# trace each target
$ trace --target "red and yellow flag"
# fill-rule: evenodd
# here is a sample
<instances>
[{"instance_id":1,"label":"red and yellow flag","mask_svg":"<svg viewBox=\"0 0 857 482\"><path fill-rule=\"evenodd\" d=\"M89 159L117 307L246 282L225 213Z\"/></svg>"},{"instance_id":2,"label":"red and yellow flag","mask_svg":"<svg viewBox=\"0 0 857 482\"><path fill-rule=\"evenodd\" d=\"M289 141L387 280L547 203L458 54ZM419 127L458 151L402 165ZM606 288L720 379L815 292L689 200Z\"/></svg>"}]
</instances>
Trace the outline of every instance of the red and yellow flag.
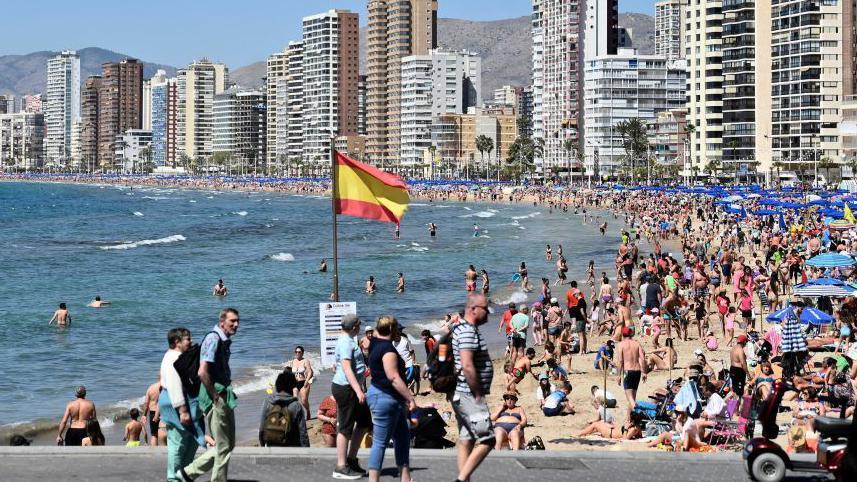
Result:
<instances>
[{"instance_id":1,"label":"red and yellow flag","mask_svg":"<svg viewBox=\"0 0 857 482\"><path fill-rule=\"evenodd\" d=\"M407 209L409 201L408 188L404 181L397 176L380 170L374 167L357 161L337 152L336 157L336 181L333 192L336 209L336 213L388 222L399 223Z\"/></svg>"}]
</instances>

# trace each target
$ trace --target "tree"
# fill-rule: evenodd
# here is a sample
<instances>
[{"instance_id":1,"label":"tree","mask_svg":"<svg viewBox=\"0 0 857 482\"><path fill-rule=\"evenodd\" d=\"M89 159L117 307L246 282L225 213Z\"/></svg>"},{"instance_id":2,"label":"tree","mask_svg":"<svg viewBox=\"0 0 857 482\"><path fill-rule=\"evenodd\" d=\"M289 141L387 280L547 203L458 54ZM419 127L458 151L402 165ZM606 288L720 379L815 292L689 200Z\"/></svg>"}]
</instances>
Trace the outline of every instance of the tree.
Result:
<instances>
[{"instance_id":1,"label":"tree","mask_svg":"<svg viewBox=\"0 0 857 482\"><path fill-rule=\"evenodd\" d=\"M484 162L484 153L487 152L490 159L490 154L494 147L493 139L490 138L484 135L480 135L475 138L476 149L480 152L482 161ZM486 167L486 178L488 177L487 174L488 170Z\"/></svg>"},{"instance_id":2,"label":"tree","mask_svg":"<svg viewBox=\"0 0 857 482\"><path fill-rule=\"evenodd\" d=\"M543 154L543 149L539 144L528 137L519 137L510 147L508 156L506 160L506 171L510 178L514 178L520 182L521 175L535 170L535 158L539 157Z\"/></svg>"},{"instance_id":3,"label":"tree","mask_svg":"<svg viewBox=\"0 0 857 482\"><path fill-rule=\"evenodd\" d=\"M569 138L564 140L562 145L569 159L568 164L568 181L570 185L573 179L572 177L572 170L573 168L571 162L572 157L572 153L575 149L576 143L573 139Z\"/></svg>"},{"instance_id":4,"label":"tree","mask_svg":"<svg viewBox=\"0 0 857 482\"><path fill-rule=\"evenodd\" d=\"M647 152L649 144L648 135L645 123L640 118L634 118L617 123L616 129L621 136L623 141L623 146L626 154L625 161L630 167L629 171L633 181L636 165L636 160L642 158L647 160Z\"/></svg>"}]
</instances>

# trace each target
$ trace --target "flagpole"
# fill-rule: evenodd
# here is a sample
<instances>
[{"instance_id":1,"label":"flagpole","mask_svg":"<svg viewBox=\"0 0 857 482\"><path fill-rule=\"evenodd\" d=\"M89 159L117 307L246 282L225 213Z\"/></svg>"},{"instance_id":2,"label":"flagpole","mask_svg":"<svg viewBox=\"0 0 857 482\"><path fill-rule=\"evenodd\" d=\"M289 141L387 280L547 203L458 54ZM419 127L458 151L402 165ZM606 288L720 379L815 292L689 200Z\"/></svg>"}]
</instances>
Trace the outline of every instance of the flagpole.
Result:
<instances>
[{"instance_id":1,"label":"flagpole","mask_svg":"<svg viewBox=\"0 0 857 482\"><path fill-rule=\"evenodd\" d=\"M334 142L336 140L331 135L330 140L331 183L331 188L333 243L333 301L338 302L339 298L338 253L337 236L337 222L336 187L337 183L336 164L336 154Z\"/></svg>"}]
</instances>

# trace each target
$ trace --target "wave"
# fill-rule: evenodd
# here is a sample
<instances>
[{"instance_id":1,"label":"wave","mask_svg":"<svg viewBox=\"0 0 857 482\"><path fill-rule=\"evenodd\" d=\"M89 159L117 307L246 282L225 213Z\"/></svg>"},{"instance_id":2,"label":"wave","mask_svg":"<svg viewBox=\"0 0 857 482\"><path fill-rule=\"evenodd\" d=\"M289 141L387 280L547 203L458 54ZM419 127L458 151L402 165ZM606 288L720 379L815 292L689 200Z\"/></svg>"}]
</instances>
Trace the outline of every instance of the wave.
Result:
<instances>
[{"instance_id":1,"label":"wave","mask_svg":"<svg viewBox=\"0 0 857 482\"><path fill-rule=\"evenodd\" d=\"M517 220L533 218L540 215L541 213L539 212L535 212L530 214L521 216L513 216L512 219Z\"/></svg>"},{"instance_id":2,"label":"wave","mask_svg":"<svg viewBox=\"0 0 857 482\"><path fill-rule=\"evenodd\" d=\"M234 214L240 216L247 216L248 212L246 211L240 211L236 212L232 212L231 214Z\"/></svg>"},{"instance_id":3,"label":"wave","mask_svg":"<svg viewBox=\"0 0 857 482\"><path fill-rule=\"evenodd\" d=\"M430 204L422 203L409 203L409 206L430 206Z\"/></svg>"},{"instance_id":4,"label":"wave","mask_svg":"<svg viewBox=\"0 0 857 482\"><path fill-rule=\"evenodd\" d=\"M144 214L138 211L133 212L134 217L135 216L140 217L144 216Z\"/></svg>"},{"instance_id":5,"label":"wave","mask_svg":"<svg viewBox=\"0 0 857 482\"><path fill-rule=\"evenodd\" d=\"M142 196L141 199L159 200L163 200L170 199L169 197L161 196Z\"/></svg>"},{"instance_id":6,"label":"wave","mask_svg":"<svg viewBox=\"0 0 857 482\"><path fill-rule=\"evenodd\" d=\"M489 210L487 211L480 211L472 214L468 214L459 216L459 218L470 218L474 217L483 218L490 218L495 216L497 212Z\"/></svg>"},{"instance_id":7,"label":"wave","mask_svg":"<svg viewBox=\"0 0 857 482\"><path fill-rule=\"evenodd\" d=\"M114 245L100 246L100 249L105 250L124 250L136 248L140 246L145 246L159 244L165 244L183 241L187 240L183 235L177 234L179 235L173 235L162 238L149 240L150 239L145 240L122 243Z\"/></svg>"},{"instance_id":8,"label":"wave","mask_svg":"<svg viewBox=\"0 0 857 482\"><path fill-rule=\"evenodd\" d=\"M277 254L269 256L270 260L286 262L293 261L295 260L294 256L290 253L286 253L282 252Z\"/></svg>"},{"instance_id":9,"label":"wave","mask_svg":"<svg viewBox=\"0 0 857 482\"><path fill-rule=\"evenodd\" d=\"M196 203L197 201L192 199L188 201L191 203Z\"/></svg>"},{"instance_id":10,"label":"wave","mask_svg":"<svg viewBox=\"0 0 857 482\"><path fill-rule=\"evenodd\" d=\"M522 303L527 302L528 298L527 294L522 291L514 291L508 298L501 300L494 300L494 303L500 305L507 305L510 303Z\"/></svg>"}]
</instances>

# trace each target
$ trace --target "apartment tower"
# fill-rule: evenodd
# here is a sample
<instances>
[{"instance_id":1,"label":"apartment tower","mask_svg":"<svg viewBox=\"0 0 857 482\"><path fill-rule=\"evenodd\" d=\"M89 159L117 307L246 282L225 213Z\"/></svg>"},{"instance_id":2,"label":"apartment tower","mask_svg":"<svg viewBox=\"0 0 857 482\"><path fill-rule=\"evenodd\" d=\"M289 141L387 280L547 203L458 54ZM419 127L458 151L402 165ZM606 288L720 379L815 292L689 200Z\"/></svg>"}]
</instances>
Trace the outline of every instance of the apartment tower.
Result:
<instances>
[{"instance_id":1,"label":"apartment tower","mask_svg":"<svg viewBox=\"0 0 857 482\"><path fill-rule=\"evenodd\" d=\"M669 60L674 60L685 57L682 47L683 43L683 34L684 18L683 16L685 0L664 0L655 4L655 55L663 57Z\"/></svg>"},{"instance_id":2,"label":"apartment tower","mask_svg":"<svg viewBox=\"0 0 857 482\"><path fill-rule=\"evenodd\" d=\"M206 59L194 62L186 68L179 71L177 75L176 160L181 160L183 155L189 158L206 158L211 155L213 147L214 97L224 91L228 82L228 70L223 64L213 63Z\"/></svg>"},{"instance_id":3,"label":"apartment tower","mask_svg":"<svg viewBox=\"0 0 857 482\"><path fill-rule=\"evenodd\" d=\"M101 90L102 80L102 76L90 76L85 81L81 93L81 111L80 134L79 145L80 143L80 159L88 172L97 168L98 152L99 101L99 95Z\"/></svg>"},{"instance_id":4,"label":"apartment tower","mask_svg":"<svg viewBox=\"0 0 857 482\"><path fill-rule=\"evenodd\" d=\"M694 130L690 136L690 151L689 168L707 173L722 161L723 137L723 66L722 38L723 26L722 0L688 0L685 9L685 56L687 60L687 119L688 129Z\"/></svg>"},{"instance_id":5,"label":"apartment tower","mask_svg":"<svg viewBox=\"0 0 857 482\"><path fill-rule=\"evenodd\" d=\"M127 58L119 62L102 64L102 72L101 87L99 91L98 128L98 163L105 166L112 166L115 158L115 145L117 136L121 136L130 129L140 129L142 124L142 104L143 64L136 59Z\"/></svg>"},{"instance_id":6,"label":"apartment tower","mask_svg":"<svg viewBox=\"0 0 857 482\"><path fill-rule=\"evenodd\" d=\"M342 10L332 10L320 14L304 17L303 22L303 61L302 65L303 103L302 125L303 131L303 161L329 165L330 143L332 137L357 135L358 125L359 25L357 13Z\"/></svg>"},{"instance_id":7,"label":"apartment tower","mask_svg":"<svg viewBox=\"0 0 857 482\"><path fill-rule=\"evenodd\" d=\"M71 156L71 143L73 126L80 116L80 58L76 51L64 51L47 61L47 78L44 110L45 136L45 157L48 162L62 161L67 162Z\"/></svg>"},{"instance_id":8,"label":"apartment tower","mask_svg":"<svg viewBox=\"0 0 857 482\"><path fill-rule=\"evenodd\" d=\"M380 165L398 161L400 153L400 83L402 58L411 55L426 55L437 46L437 18L438 0L368 0L367 76L367 126L368 134L366 155L369 160Z\"/></svg>"}]
</instances>

